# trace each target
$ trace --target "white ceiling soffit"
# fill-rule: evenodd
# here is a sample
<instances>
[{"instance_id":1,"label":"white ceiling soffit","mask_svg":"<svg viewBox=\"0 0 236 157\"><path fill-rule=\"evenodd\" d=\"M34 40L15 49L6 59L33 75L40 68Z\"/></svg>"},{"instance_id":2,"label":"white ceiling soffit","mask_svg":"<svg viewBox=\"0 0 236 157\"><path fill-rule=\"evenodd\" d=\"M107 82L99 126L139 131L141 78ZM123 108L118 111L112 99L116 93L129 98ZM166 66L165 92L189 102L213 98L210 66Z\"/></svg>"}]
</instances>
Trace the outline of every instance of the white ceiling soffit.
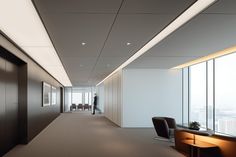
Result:
<instances>
[{"instance_id":1,"label":"white ceiling soffit","mask_svg":"<svg viewBox=\"0 0 236 157\"><path fill-rule=\"evenodd\" d=\"M31 0L0 0L0 30L3 32L20 47L31 57L62 84L62 85L67 86L71 86L71 83L63 66L60 60L42 23L33 4L32 4Z\"/></svg>"},{"instance_id":2,"label":"white ceiling soffit","mask_svg":"<svg viewBox=\"0 0 236 157\"><path fill-rule=\"evenodd\" d=\"M126 61L110 74L99 83L97 85L101 84L102 82L111 76L115 73L123 68L124 68L139 57L145 53L154 46L160 42L172 33L183 25L194 17L200 13L215 2L217 0L198 0L191 6L179 16L171 23L151 40L146 44L131 57Z\"/></svg>"},{"instance_id":3,"label":"white ceiling soffit","mask_svg":"<svg viewBox=\"0 0 236 157\"><path fill-rule=\"evenodd\" d=\"M221 0L212 5L199 15L192 19L192 20L169 36L161 42L153 47L149 51L126 67L127 68L166 68L164 69L172 68L177 66L203 57L205 59L210 57L207 55L213 56L217 56L213 53L217 52L218 57L218 52L232 47L236 45L236 30L235 32L236 24L236 10L235 12L236 0ZM193 63L197 62L190 62Z\"/></svg>"},{"instance_id":4,"label":"white ceiling soffit","mask_svg":"<svg viewBox=\"0 0 236 157\"><path fill-rule=\"evenodd\" d=\"M78 86L91 85L95 85L103 79L129 58L146 43L150 40L180 14L197 0L98 0L100 1L92 0L34 0L35 5L49 33L55 47L71 80L73 85ZM87 44L82 45L83 42ZM128 42L132 44L127 45Z\"/></svg>"}]
</instances>

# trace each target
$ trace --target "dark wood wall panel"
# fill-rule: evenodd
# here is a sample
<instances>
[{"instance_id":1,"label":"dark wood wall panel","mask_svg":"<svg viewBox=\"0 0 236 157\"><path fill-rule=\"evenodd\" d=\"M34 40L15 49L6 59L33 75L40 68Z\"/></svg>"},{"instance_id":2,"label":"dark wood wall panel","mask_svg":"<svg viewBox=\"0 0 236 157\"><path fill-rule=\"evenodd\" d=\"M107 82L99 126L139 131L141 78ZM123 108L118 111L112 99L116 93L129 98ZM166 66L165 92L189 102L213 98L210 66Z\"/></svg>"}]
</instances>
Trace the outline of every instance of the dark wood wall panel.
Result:
<instances>
[{"instance_id":1,"label":"dark wood wall panel","mask_svg":"<svg viewBox=\"0 0 236 157\"><path fill-rule=\"evenodd\" d=\"M5 147L4 142L5 136L4 132L5 134L4 120L5 122L5 60L3 60L0 56L0 156L5 152L2 150L6 149L3 147Z\"/></svg>"},{"instance_id":2,"label":"dark wood wall panel","mask_svg":"<svg viewBox=\"0 0 236 157\"><path fill-rule=\"evenodd\" d=\"M27 111L27 86L27 64L23 64L19 66L18 71L18 94L19 112L19 139L20 143L25 144L28 142L28 127L27 120L28 122Z\"/></svg>"},{"instance_id":3,"label":"dark wood wall panel","mask_svg":"<svg viewBox=\"0 0 236 157\"><path fill-rule=\"evenodd\" d=\"M35 62L28 56L16 46L6 37L0 34L0 49L3 48L9 53L10 53L19 59L18 63L19 67L19 97L19 125L20 139L21 143L27 143L35 137L39 133L49 124L60 114L61 103L60 92L60 87L64 88L57 80L48 73L39 65ZM49 83L57 88L57 104L52 106L42 107L42 81ZM16 59L13 57L9 57L11 58Z\"/></svg>"},{"instance_id":4,"label":"dark wood wall panel","mask_svg":"<svg viewBox=\"0 0 236 157\"><path fill-rule=\"evenodd\" d=\"M62 114L65 110L64 101L64 88L61 87L60 90L60 94L59 92L60 96L60 100L61 106L60 111Z\"/></svg>"},{"instance_id":5,"label":"dark wood wall panel","mask_svg":"<svg viewBox=\"0 0 236 157\"><path fill-rule=\"evenodd\" d=\"M44 128L53 120L60 114L60 84L51 77L40 68L34 63L29 63L28 72L28 124L28 140L30 140L34 137L40 132L38 131ZM48 106L42 107L42 81L44 81L56 87L57 87L57 104L52 106Z\"/></svg>"},{"instance_id":6,"label":"dark wood wall panel","mask_svg":"<svg viewBox=\"0 0 236 157\"><path fill-rule=\"evenodd\" d=\"M18 144L18 105L18 69L17 65L14 64L1 57L0 58L1 69L0 82L1 105L0 132L1 132L0 139L1 143L0 148L0 156L9 150L17 144Z\"/></svg>"},{"instance_id":7,"label":"dark wood wall panel","mask_svg":"<svg viewBox=\"0 0 236 157\"><path fill-rule=\"evenodd\" d=\"M5 75L6 79L6 91L5 89L6 97L6 101L5 114L6 112L5 119L5 129L6 127L5 133L6 141L5 139L5 144L7 148L7 150L15 146L18 142L18 67L12 63L8 61L6 61L6 71Z\"/></svg>"}]
</instances>

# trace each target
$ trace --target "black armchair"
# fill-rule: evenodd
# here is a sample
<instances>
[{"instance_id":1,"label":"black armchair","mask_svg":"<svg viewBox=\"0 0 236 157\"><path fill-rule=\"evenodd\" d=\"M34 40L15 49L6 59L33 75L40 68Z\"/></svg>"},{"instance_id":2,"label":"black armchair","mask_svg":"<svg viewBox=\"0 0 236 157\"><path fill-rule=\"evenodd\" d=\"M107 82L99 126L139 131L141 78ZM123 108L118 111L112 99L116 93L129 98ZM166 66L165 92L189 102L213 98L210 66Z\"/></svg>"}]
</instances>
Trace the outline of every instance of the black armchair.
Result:
<instances>
[{"instance_id":1,"label":"black armchair","mask_svg":"<svg viewBox=\"0 0 236 157\"><path fill-rule=\"evenodd\" d=\"M81 110L79 109L84 110L84 108L83 104L78 104L78 109Z\"/></svg>"},{"instance_id":2,"label":"black armchair","mask_svg":"<svg viewBox=\"0 0 236 157\"><path fill-rule=\"evenodd\" d=\"M174 133L174 129L176 129L176 124L175 119L168 117L154 117L153 116L152 121L154 125L154 127L159 138L160 137L165 138L171 140L172 136L173 138Z\"/></svg>"},{"instance_id":3,"label":"black armchair","mask_svg":"<svg viewBox=\"0 0 236 157\"><path fill-rule=\"evenodd\" d=\"M85 104L84 106L84 110L87 109L89 110L89 104Z\"/></svg>"},{"instance_id":4,"label":"black armchair","mask_svg":"<svg viewBox=\"0 0 236 157\"><path fill-rule=\"evenodd\" d=\"M71 111L75 109L76 111L76 104L72 104L70 107L70 109Z\"/></svg>"}]
</instances>

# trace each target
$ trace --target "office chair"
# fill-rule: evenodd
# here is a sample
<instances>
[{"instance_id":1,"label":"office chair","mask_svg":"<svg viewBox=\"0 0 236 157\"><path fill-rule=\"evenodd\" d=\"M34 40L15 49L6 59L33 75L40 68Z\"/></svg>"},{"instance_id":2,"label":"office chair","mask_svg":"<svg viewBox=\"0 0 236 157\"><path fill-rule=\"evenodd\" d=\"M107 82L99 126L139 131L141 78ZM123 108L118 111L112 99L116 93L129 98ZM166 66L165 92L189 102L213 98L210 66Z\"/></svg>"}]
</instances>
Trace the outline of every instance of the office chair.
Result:
<instances>
[{"instance_id":1,"label":"office chair","mask_svg":"<svg viewBox=\"0 0 236 157\"><path fill-rule=\"evenodd\" d=\"M70 107L71 112L74 108L76 111L76 104L72 104Z\"/></svg>"},{"instance_id":2,"label":"office chair","mask_svg":"<svg viewBox=\"0 0 236 157\"><path fill-rule=\"evenodd\" d=\"M87 109L89 110L89 104L85 104L84 106L84 110Z\"/></svg>"},{"instance_id":3,"label":"office chair","mask_svg":"<svg viewBox=\"0 0 236 157\"><path fill-rule=\"evenodd\" d=\"M84 110L84 108L83 104L78 104L78 109Z\"/></svg>"}]
</instances>

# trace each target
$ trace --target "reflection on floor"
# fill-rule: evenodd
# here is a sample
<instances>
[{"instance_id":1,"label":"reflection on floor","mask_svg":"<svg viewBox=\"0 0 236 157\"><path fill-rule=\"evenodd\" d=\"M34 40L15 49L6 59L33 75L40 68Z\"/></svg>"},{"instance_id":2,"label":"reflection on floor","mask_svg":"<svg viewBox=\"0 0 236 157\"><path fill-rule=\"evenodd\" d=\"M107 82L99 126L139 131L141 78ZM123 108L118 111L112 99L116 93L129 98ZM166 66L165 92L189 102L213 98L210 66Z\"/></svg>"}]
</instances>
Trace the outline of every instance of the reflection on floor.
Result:
<instances>
[{"instance_id":1,"label":"reflection on floor","mask_svg":"<svg viewBox=\"0 0 236 157\"><path fill-rule=\"evenodd\" d=\"M77 156L84 157L158 157L185 157L170 147L174 143L170 143L161 141L153 140L155 136L155 132L153 128L144 128L130 129L120 128L108 120L102 115L91 115L91 112L81 111L77 111L75 112L62 114L27 145L18 145L3 157L79 157Z\"/></svg>"}]
</instances>

